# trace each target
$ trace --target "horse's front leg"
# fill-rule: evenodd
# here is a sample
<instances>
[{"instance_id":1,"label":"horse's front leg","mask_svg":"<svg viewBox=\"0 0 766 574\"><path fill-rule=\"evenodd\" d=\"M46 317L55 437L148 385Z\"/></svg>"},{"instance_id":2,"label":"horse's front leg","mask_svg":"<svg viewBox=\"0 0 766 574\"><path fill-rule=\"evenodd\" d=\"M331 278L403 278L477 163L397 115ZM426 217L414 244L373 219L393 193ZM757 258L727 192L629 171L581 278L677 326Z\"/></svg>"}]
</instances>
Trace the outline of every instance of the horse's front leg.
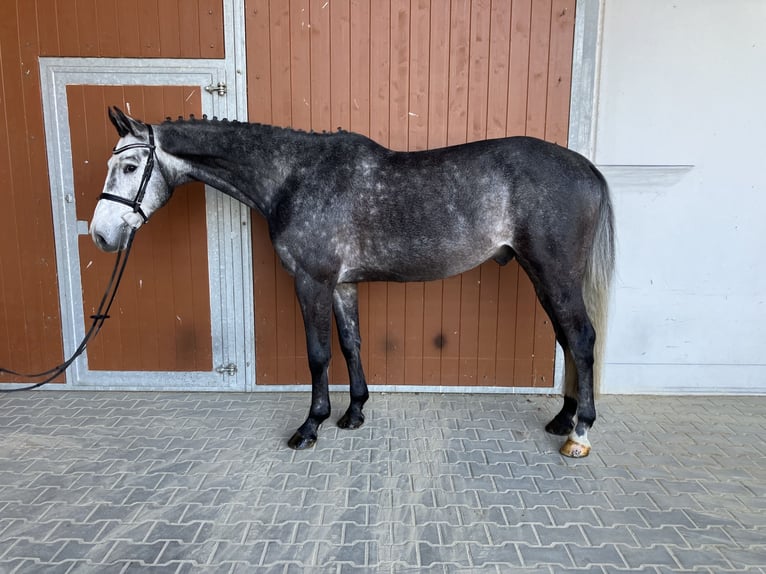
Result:
<instances>
[{"instance_id":1,"label":"horse's front leg","mask_svg":"<svg viewBox=\"0 0 766 574\"><path fill-rule=\"evenodd\" d=\"M306 334L308 359L312 380L312 394L310 411L307 419L287 443L291 448L300 450L312 447L316 442L319 427L331 414L327 371L331 353L331 322L333 285L320 282L310 277L297 275L295 280L297 294L302 312Z\"/></svg>"},{"instance_id":2,"label":"horse's front leg","mask_svg":"<svg viewBox=\"0 0 766 574\"><path fill-rule=\"evenodd\" d=\"M338 427L346 429L357 429L364 423L363 406L369 397L368 390L362 366L360 354L361 341L359 329L357 285L348 283L338 285L335 289L333 299L333 307L342 351L347 364L350 383L350 404L346 412L338 421Z\"/></svg>"}]
</instances>

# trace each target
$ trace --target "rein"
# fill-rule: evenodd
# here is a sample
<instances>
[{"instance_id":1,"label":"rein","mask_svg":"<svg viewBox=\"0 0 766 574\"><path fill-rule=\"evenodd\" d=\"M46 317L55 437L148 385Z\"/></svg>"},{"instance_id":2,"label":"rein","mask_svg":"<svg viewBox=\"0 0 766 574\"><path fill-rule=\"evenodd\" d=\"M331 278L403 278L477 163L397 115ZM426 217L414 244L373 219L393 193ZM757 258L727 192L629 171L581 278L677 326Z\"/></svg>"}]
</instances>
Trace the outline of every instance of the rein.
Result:
<instances>
[{"instance_id":1,"label":"rein","mask_svg":"<svg viewBox=\"0 0 766 574\"><path fill-rule=\"evenodd\" d=\"M96 313L90 316L92 323L79 345L70 358L53 368L37 373L23 373L0 367L0 374L6 374L27 379L36 379L45 377L43 380L25 387L10 389L0 389L0 393L4 393L31 390L49 383L66 371L76 359L84 353L88 344L100 331L106 319L110 317L109 312L118 290L129 257L137 227L132 226L125 250L118 251L114 267L105 291L102 297ZM155 163L155 145L152 127L147 125L149 133L149 144L136 143L113 149L114 156L130 149L143 148L148 148L150 151L136 196L131 201L116 195L104 192L99 195L99 200L109 200L129 206L141 217L145 224L148 219L140 206L152 175Z\"/></svg>"}]
</instances>

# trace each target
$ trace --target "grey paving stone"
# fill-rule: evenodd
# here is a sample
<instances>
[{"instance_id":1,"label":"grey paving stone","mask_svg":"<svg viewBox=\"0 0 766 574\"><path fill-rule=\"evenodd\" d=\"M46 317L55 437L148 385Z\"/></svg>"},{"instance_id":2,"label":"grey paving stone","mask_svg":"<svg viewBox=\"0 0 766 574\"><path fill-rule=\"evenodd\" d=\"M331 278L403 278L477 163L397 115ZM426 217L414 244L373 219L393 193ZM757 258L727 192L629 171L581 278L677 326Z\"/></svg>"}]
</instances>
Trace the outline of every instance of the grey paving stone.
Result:
<instances>
[{"instance_id":1,"label":"grey paving stone","mask_svg":"<svg viewBox=\"0 0 766 574\"><path fill-rule=\"evenodd\" d=\"M560 399L551 397L374 394L368 405L366 426L357 432L341 431L328 422L322 429L316 449L295 453L283 444L306 412L306 394L89 393L52 391L4 398L0 427L15 440L0 442L0 572L167 572L182 573L219 572L417 573L594 572L764 574L766 567L766 451L761 443L762 429L741 422L744 416L766 421L766 398L646 397L602 397L593 434L594 450L590 458L575 462L558 456L559 438L545 436L540 426L560 408ZM692 450L702 431L711 450L702 455ZM332 393L337 412L342 412L348 396Z\"/></svg>"},{"instance_id":2,"label":"grey paving stone","mask_svg":"<svg viewBox=\"0 0 766 574\"><path fill-rule=\"evenodd\" d=\"M574 545L569 545L568 549L576 568L600 567L605 566L612 566L620 568L626 568L627 566L620 553L614 545L608 545L597 547L585 547Z\"/></svg>"},{"instance_id":3,"label":"grey paving stone","mask_svg":"<svg viewBox=\"0 0 766 574\"><path fill-rule=\"evenodd\" d=\"M635 548L622 546L616 547L627 565L631 569L647 566L664 565L674 567L679 566L666 546L655 546Z\"/></svg>"},{"instance_id":4,"label":"grey paving stone","mask_svg":"<svg viewBox=\"0 0 766 574\"><path fill-rule=\"evenodd\" d=\"M684 569L691 570L702 568L710 568L717 571L731 569L731 564L718 549L702 549L698 548L694 549L670 548L670 551L676 560Z\"/></svg>"},{"instance_id":5,"label":"grey paving stone","mask_svg":"<svg viewBox=\"0 0 766 574\"><path fill-rule=\"evenodd\" d=\"M569 568L574 566L572 558L567 550L566 545L559 544L550 547L519 545L518 549L524 566L536 566L549 565L553 567L560 567Z\"/></svg>"},{"instance_id":6,"label":"grey paving stone","mask_svg":"<svg viewBox=\"0 0 766 574\"><path fill-rule=\"evenodd\" d=\"M560 544L584 546L588 543L579 525L558 526L548 527L540 525L535 525L534 528L541 546L551 546L555 544Z\"/></svg>"}]
</instances>

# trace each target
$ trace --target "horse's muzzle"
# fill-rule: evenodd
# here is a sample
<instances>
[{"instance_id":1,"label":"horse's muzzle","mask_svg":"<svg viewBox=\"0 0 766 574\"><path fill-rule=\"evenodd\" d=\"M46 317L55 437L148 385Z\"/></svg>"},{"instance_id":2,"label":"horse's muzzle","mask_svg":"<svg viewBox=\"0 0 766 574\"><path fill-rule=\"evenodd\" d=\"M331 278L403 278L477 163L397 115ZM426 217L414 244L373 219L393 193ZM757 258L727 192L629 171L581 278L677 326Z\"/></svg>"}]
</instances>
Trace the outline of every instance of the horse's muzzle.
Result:
<instances>
[{"instance_id":1,"label":"horse's muzzle","mask_svg":"<svg viewBox=\"0 0 766 574\"><path fill-rule=\"evenodd\" d=\"M127 225L120 226L111 233L102 230L92 225L90 231L91 238L98 249L104 252L111 253L121 250L125 248L130 234L130 229Z\"/></svg>"}]
</instances>

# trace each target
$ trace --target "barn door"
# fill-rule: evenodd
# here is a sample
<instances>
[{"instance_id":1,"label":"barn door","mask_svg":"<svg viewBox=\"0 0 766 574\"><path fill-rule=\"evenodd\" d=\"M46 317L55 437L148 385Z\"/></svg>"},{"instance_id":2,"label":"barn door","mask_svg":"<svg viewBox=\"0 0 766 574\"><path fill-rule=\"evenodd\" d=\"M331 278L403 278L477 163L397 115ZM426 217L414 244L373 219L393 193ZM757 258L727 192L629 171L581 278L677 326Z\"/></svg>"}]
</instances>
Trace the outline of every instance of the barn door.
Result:
<instances>
[{"instance_id":1,"label":"barn door","mask_svg":"<svg viewBox=\"0 0 766 574\"><path fill-rule=\"evenodd\" d=\"M244 319L250 312L243 294L250 280L242 251L249 248L245 231L249 224L247 210L237 202L199 183L178 188L167 206L155 214L136 236L132 254L108 322L67 375L67 385L79 388L129 388L198 390L213 389L245 390L247 382L251 351ZM41 59L45 116L58 265L65 353L69 355L78 345L103 294L115 257L98 251L87 234L90 219L106 175L106 163L118 136L106 117L106 107L112 104L149 123L159 123L167 117L210 115L235 118L236 111L227 88L226 68L221 64L188 63L153 61L144 66L127 60L91 60Z\"/></svg>"}]
</instances>

